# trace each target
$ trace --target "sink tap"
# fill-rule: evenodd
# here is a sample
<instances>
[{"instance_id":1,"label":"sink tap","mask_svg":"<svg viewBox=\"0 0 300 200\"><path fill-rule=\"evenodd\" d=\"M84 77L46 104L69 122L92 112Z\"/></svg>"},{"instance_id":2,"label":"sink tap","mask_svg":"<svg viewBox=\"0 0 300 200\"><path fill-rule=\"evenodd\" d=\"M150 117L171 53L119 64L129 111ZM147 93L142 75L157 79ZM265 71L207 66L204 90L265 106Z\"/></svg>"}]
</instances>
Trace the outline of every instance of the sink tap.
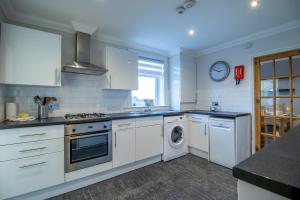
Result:
<instances>
[{"instance_id":1,"label":"sink tap","mask_svg":"<svg viewBox=\"0 0 300 200\"><path fill-rule=\"evenodd\" d=\"M155 105L154 104L153 100L149 99L145 99L144 102L145 102L145 106L148 107L143 111L147 112L151 112L151 106Z\"/></svg>"}]
</instances>

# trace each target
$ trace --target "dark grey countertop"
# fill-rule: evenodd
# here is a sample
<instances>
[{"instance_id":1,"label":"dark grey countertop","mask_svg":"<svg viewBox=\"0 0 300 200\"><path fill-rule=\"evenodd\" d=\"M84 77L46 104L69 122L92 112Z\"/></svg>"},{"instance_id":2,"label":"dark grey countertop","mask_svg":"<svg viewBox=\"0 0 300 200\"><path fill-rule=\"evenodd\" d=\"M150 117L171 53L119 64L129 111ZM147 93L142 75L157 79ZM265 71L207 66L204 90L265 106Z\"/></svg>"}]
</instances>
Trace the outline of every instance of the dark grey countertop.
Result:
<instances>
[{"instance_id":1,"label":"dark grey countertop","mask_svg":"<svg viewBox=\"0 0 300 200\"><path fill-rule=\"evenodd\" d=\"M22 122L14 122L8 121L1 123L0 124L0 130L3 129L17 128L28 127L42 126L49 125L72 124L73 123L82 123L95 122L113 120L124 119L135 118L155 116L165 116L163 117L179 115L186 113L197 114L202 114L209 115L213 117L222 117L233 118L248 115L250 114L248 113L223 112L213 112L201 110L189 110L187 111L162 111L140 112L135 112L119 113L107 114L106 117L102 118L95 119L73 120L67 120L63 117L51 117L47 119L41 120L37 119L32 121Z\"/></svg>"},{"instance_id":2,"label":"dark grey countertop","mask_svg":"<svg viewBox=\"0 0 300 200\"><path fill-rule=\"evenodd\" d=\"M245 181L257 186L278 194L292 199L300 199L300 126L297 126L284 135L283 137L265 147L263 149L244 161L233 168L233 175L237 178L241 180Z\"/></svg>"},{"instance_id":3,"label":"dark grey countertop","mask_svg":"<svg viewBox=\"0 0 300 200\"><path fill-rule=\"evenodd\" d=\"M185 113L197 114L210 115L212 117L218 117L233 118L245 116L250 115L250 113L234 112L214 112L203 110L187 110L189 111L185 111Z\"/></svg>"}]
</instances>

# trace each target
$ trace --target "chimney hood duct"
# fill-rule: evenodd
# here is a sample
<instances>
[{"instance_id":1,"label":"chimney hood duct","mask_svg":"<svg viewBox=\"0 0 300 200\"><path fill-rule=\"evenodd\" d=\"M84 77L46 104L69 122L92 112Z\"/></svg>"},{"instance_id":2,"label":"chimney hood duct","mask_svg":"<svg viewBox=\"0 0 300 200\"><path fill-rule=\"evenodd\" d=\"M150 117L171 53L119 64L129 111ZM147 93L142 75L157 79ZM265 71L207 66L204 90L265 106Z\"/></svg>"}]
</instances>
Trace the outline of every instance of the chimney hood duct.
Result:
<instances>
[{"instance_id":1,"label":"chimney hood duct","mask_svg":"<svg viewBox=\"0 0 300 200\"><path fill-rule=\"evenodd\" d=\"M83 74L91 75L95 75L99 76L104 74L108 71L106 68L95 65L90 63L90 35L82 32L76 32L76 59L74 62L65 64L62 68L62 72L72 73Z\"/></svg>"}]
</instances>

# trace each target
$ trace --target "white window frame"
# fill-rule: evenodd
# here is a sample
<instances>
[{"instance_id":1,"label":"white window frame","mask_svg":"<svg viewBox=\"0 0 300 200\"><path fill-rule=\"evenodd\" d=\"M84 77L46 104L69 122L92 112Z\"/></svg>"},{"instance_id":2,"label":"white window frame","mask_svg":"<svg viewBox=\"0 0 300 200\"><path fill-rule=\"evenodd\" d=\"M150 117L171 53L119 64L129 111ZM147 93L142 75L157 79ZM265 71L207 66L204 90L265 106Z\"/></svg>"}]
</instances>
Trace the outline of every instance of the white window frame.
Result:
<instances>
[{"instance_id":1,"label":"white window frame","mask_svg":"<svg viewBox=\"0 0 300 200\"><path fill-rule=\"evenodd\" d=\"M168 66L167 57L160 56L156 57L146 55L142 54L144 55L139 55L139 59L151 60L156 61L162 62L164 66L163 68L163 72L162 81L163 86L161 86L161 83L157 83L161 81L159 78L155 78L155 76L153 76L141 75L141 76L146 77L154 77L156 81L155 100L155 102L158 102L153 106L156 107L168 107L167 102L168 92L167 94L168 88ZM132 103L133 103L132 100L133 99L132 92L131 93L131 103L130 101L131 108L143 108L146 106L133 106ZM140 74L138 75L140 78Z\"/></svg>"}]
</instances>

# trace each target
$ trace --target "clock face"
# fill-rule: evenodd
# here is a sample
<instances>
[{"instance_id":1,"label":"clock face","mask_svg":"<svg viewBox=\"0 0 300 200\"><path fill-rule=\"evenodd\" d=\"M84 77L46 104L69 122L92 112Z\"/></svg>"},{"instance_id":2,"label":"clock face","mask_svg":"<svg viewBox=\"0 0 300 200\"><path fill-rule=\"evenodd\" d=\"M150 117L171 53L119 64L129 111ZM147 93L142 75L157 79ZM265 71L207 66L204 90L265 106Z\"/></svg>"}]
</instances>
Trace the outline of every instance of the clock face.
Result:
<instances>
[{"instance_id":1,"label":"clock face","mask_svg":"<svg viewBox=\"0 0 300 200\"><path fill-rule=\"evenodd\" d=\"M230 72L230 68L229 64L223 61L218 61L211 66L209 74L211 79L219 82L224 80L228 77Z\"/></svg>"}]
</instances>

